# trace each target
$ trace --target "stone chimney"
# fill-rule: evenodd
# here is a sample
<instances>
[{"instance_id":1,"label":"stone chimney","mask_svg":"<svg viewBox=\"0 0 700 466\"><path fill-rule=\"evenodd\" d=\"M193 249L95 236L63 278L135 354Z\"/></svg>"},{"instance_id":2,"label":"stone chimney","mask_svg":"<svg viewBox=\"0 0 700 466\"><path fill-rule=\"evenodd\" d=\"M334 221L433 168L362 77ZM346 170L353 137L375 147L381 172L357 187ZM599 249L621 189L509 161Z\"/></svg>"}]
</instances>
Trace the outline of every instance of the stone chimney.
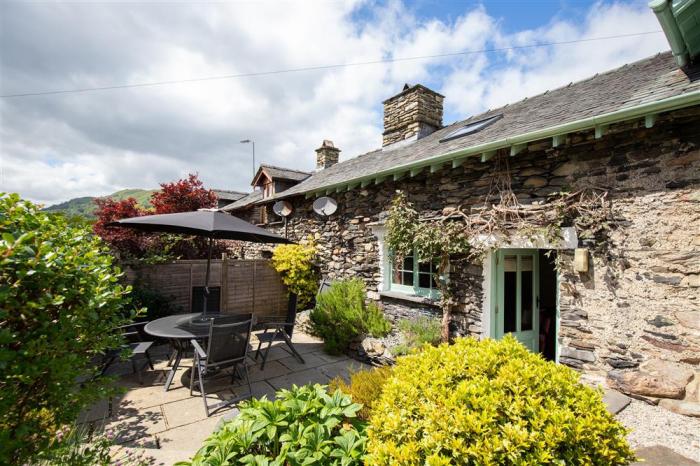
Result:
<instances>
[{"instance_id":1,"label":"stone chimney","mask_svg":"<svg viewBox=\"0 0 700 466\"><path fill-rule=\"evenodd\" d=\"M338 163L340 150L334 146L333 142L329 140L324 140L322 144L319 148L315 150L316 154L316 162L317 160L316 169L317 171L325 169L330 167Z\"/></svg>"},{"instance_id":2,"label":"stone chimney","mask_svg":"<svg viewBox=\"0 0 700 466\"><path fill-rule=\"evenodd\" d=\"M412 86L405 84L402 92L384 101L384 121L383 146L387 146L401 141L416 140L426 136L442 127L443 107L444 96L433 91L422 85L418 84Z\"/></svg>"}]
</instances>

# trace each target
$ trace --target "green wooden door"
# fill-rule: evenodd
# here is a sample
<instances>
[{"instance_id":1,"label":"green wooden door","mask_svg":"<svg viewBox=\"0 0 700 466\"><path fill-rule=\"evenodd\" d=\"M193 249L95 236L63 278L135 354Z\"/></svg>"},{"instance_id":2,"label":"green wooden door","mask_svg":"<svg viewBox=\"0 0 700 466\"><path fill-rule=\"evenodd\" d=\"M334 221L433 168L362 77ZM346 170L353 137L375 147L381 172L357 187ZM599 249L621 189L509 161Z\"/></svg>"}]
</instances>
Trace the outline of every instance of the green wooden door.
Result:
<instances>
[{"instance_id":1,"label":"green wooden door","mask_svg":"<svg viewBox=\"0 0 700 466\"><path fill-rule=\"evenodd\" d=\"M503 249L496 252L496 293L495 308L496 338L501 338L506 334L511 333L528 348L534 352L539 352L539 256L537 250Z\"/></svg>"}]
</instances>

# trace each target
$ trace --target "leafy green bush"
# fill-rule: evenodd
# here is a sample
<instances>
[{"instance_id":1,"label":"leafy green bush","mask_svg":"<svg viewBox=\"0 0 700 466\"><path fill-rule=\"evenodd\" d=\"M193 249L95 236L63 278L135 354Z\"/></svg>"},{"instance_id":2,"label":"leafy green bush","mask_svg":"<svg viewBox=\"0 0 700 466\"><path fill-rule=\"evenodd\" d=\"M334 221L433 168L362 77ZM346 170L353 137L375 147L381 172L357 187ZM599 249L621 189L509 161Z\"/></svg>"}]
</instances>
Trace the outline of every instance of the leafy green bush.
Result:
<instances>
[{"instance_id":1,"label":"leafy green bush","mask_svg":"<svg viewBox=\"0 0 700 466\"><path fill-rule=\"evenodd\" d=\"M350 280L334 282L329 289L317 297L316 305L310 314L311 328L312 332L323 339L326 351L332 354L342 353L353 339L360 335L367 334L376 337L385 336L391 329L391 325L374 302L366 303L365 286L362 280L356 278Z\"/></svg>"},{"instance_id":2,"label":"leafy green bush","mask_svg":"<svg viewBox=\"0 0 700 466\"><path fill-rule=\"evenodd\" d=\"M69 226L62 217L48 215L15 194L5 195L0 193L0 464L19 464L49 446L52 436L60 426L73 423L81 409L109 392L105 380L91 380L96 371L93 359L106 349L120 346L122 339L113 329L128 322L123 314L122 305L128 290L117 283L121 272L112 265L112 259L98 238L82 227Z\"/></svg>"},{"instance_id":3,"label":"leafy green bush","mask_svg":"<svg viewBox=\"0 0 700 466\"><path fill-rule=\"evenodd\" d=\"M319 281L313 261L316 254L316 249L313 243L307 243L305 244L279 245L274 249L271 261L273 268L281 275L283 283L288 287L289 291L297 295L297 304L300 309L305 309L312 301L317 291L319 285Z\"/></svg>"},{"instance_id":4,"label":"leafy green bush","mask_svg":"<svg viewBox=\"0 0 700 466\"><path fill-rule=\"evenodd\" d=\"M179 309L172 304L172 300L156 291L151 287L137 279L132 286L132 290L129 296L129 301L134 309L145 309L145 314L140 315L140 318L146 321L149 321L178 313Z\"/></svg>"},{"instance_id":5,"label":"leafy green bush","mask_svg":"<svg viewBox=\"0 0 700 466\"><path fill-rule=\"evenodd\" d=\"M577 373L567 367L543 360L540 356L530 352L511 336L499 341L458 338L453 346L427 347L422 352L400 358L373 411L368 430L368 465L473 465L477 464L558 465L625 465L635 458L625 439L626 431L605 408L600 392L579 383Z\"/></svg>"},{"instance_id":6,"label":"leafy green bush","mask_svg":"<svg viewBox=\"0 0 700 466\"><path fill-rule=\"evenodd\" d=\"M329 389L333 391L338 389L351 397L353 401L362 404L362 408L358 413L358 417L364 420L368 420L374 407L380 396L385 384L392 373L392 367L384 366L365 370L361 370L350 375L350 384L347 384L342 377L337 377L331 380L329 384Z\"/></svg>"},{"instance_id":7,"label":"leafy green bush","mask_svg":"<svg viewBox=\"0 0 700 466\"><path fill-rule=\"evenodd\" d=\"M403 335L405 343L394 346L391 350L392 354L398 356L407 354L428 344L435 346L439 344L441 340L441 324L437 319L433 319L426 317L420 317L414 320L404 319L399 321L397 326Z\"/></svg>"},{"instance_id":8,"label":"leafy green bush","mask_svg":"<svg viewBox=\"0 0 700 466\"><path fill-rule=\"evenodd\" d=\"M317 384L277 391L277 400L255 399L241 403L239 415L225 424L207 440L191 461L176 463L181 466L218 466L239 464L267 466L334 465L350 466L363 464L366 438L363 423L355 417L361 407L340 391L328 395L325 386Z\"/></svg>"}]
</instances>

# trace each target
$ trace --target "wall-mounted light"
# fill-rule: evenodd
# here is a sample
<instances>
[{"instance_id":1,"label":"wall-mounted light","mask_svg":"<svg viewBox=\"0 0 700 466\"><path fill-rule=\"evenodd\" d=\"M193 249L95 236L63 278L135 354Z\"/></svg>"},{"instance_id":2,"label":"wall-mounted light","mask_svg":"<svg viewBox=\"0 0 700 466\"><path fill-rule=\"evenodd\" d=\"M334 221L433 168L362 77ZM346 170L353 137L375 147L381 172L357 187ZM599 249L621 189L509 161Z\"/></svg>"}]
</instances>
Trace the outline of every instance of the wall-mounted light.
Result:
<instances>
[{"instance_id":1,"label":"wall-mounted light","mask_svg":"<svg viewBox=\"0 0 700 466\"><path fill-rule=\"evenodd\" d=\"M574 271L581 273L587 273L589 269L589 258L588 249L584 248L576 248L574 258Z\"/></svg>"}]
</instances>

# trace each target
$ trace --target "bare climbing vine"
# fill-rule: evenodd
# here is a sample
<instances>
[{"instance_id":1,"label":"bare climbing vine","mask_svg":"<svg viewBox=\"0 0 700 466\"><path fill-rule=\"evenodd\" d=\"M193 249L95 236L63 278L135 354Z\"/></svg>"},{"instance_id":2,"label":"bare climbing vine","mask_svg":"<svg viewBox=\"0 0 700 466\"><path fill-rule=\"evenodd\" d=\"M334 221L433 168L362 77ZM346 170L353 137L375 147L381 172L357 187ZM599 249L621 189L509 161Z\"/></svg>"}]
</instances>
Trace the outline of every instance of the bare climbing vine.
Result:
<instances>
[{"instance_id":1,"label":"bare climbing vine","mask_svg":"<svg viewBox=\"0 0 700 466\"><path fill-rule=\"evenodd\" d=\"M489 190L482 205L445 208L440 215L422 218L403 192L398 191L392 203L387 223L387 243L394 255L394 260L399 261L415 252L419 260L433 260L438 264L436 282L441 294L441 307L443 312L442 329L443 342L449 340L449 326L453 309L456 304L454 287L446 278L449 274L451 263L457 260L481 261L487 252L508 243L515 236L536 240L544 239L548 242L555 244L561 240L563 227L574 227L579 238L593 240L595 251L602 252L606 250L608 236L614 225L611 204L608 191L601 188L593 187L572 191L564 190L529 204L521 204L512 189L508 158L505 153L499 153L496 157Z\"/></svg>"}]
</instances>

